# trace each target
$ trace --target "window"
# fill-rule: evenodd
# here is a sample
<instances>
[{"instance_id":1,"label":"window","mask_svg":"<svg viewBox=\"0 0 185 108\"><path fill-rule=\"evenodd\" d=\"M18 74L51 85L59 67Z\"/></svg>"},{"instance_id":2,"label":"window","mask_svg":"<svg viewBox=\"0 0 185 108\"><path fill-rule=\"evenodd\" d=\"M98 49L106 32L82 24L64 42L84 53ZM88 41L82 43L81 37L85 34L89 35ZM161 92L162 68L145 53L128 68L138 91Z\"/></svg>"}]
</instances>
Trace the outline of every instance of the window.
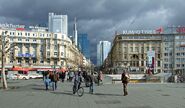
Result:
<instances>
[{"instance_id":1,"label":"window","mask_svg":"<svg viewBox=\"0 0 185 108\"><path fill-rule=\"evenodd\" d=\"M168 64L164 64L164 68L168 68Z\"/></svg>"},{"instance_id":2,"label":"window","mask_svg":"<svg viewBox=\"0 0 185 108\"><path fill-rule=\"evenodd\" d=\"M56 39L57 38L57 34L54 34L54 38Z\"/></svg>"},{"instance_id":3,"label":"window","mask_svg":"<svg viewBox=\"0 0 185 108\"><path fill-rule=\"evenodd\" d=\"M147 47L147 51L149 51L149 47Z\"/></svg>"},{"instance_id":4,"label":"window","mask_svg":"<svg viewBox=\"0 0 185 108\"><path fill-rule=\"evenodd\" d=\"M139 52L139 48L137 46L135 49L136 52Z\"/></svg>"},{"instance_id":5,"label":"window","mask_svg":"<svg viewBox=\"0 0 185 108\"><path fill-rule=\"evenodd\" d=\"M130 52L133 52L133 47L130 47Z\"/></svg>"},{"instance_id":6,"label":"window","mask_svg":"<svg viewBox=\"0 0 185 108\"><path fill-rule=\"evenodd\" d=\"M54 55L57 56L59 54L56 52L54 52Z\"/></svg>"},{"instance_id":7,"label":"window","mask_svg":"<svg viewBox=\"0 0 185 108\"><path fill-rule=\"evenodd\" d=\"M180 56L180 53L176 53L177 56Z\"/></svg>"},{"instance_id":8,"label":"window","mask_svg":"<svg viewBox=\"0 0 185 108\"><path fill-rule=\"evenodd\" d=\"M29 38L25 38L27 39L25 40L29 42Z\"/></svg>"},{"instance_id":9,"label":"window","mask_svg":"<svg viewBox=\"0 0 185 108\"><path fill-rule=\"evenodd\" d=\"M160 54L158 54L158 58L160 59Z\"/></svg>"},{"instance_id":10,"label":"window","mask_svg":"<svg viewBox=\"0 0 185 108\"><path fill-rule=\"evenodd\" d=\"M164 53L164 56L168 56L168 53Z\"/></svg>"},{"instance_id":11,"label":"window","mask_svg":"<svg viewBox=\"0 0 185 108\"><path fill-rule=\"evenodd\" d=\"M10 60L10 63L13 63L13 60Z\"/></svg>"},{"instance_id":12,"label":"window","mask_svg":"<svg viewBox=\"0 0 185 108\"><path fill-rule=\"evenodd\" d=\"M54 60L54 65L57 65L57 60Z\"/></svg>"},{"instance_id":13,"label":"window","mask_svg":"<svg viewBox=\"0 0 185 108\"><path fill-rule=\"evenodd\" d=\"M65 53L61 52L61 56L65 55L63 54Z\"/></svg>"},{"instance_id":14,"label":"window","mask_svg":"<svg viewBox=\"0 0 185 108\"><path fill-rule=\"evenodd\" d=\"M22 38L18 38L18 41L22 41Z\"/></svg>"},{"instance_id":15,"label":"window","mask_svg":"<svg viewBox=\"0 0 185 108\"><path fill-rule=\"evenodd\" d=\"M144 59L144 54L141 54L141 59Z\"/></svg>"},{"instance_id":16,"label":"window","mask_svg":"<svg viewBox=\"0 0 185 108\"><path fill-rule=\"evenodd\" d=\"M167 62L168 62L168 58L165 58L164 61Z\"/></svg>"},{"instance_id":17,"label":"window","mask_svg":"<svg viewBox=\"0 0 185 108\"><path fill-rule=\"evenodd\" d=\"M144 61L141 61L141 66L144 66Z\"/></svg>"},{"instance_id":18,"label":"window","mask_svg":"<svg viewBox=\"0 0 185 108\"><path fill-rule=\"evenodd\" d=\"M11 37L10 40L11 42L14 41L14 38Z\"/></svg>"},{"instance_id":19,"label":"window","mask_svg":"<svg viewBox=\"0 0 185 108\"><path fill-rule=\"evenodd\" d=\"M50 45L47 45L47 49L50 49Z\"/></svg>"},{"instance_id":20,"label":"window","mask_svg":"<svg viewBox=\"0 0 185 108\"><path fill-rule=\"evenodd\" d=\"M47 56L50 56L50 52L47 52Z\"/></svg>"},{"instance_id":21,"label":"window","mask_svg":"<svg viewBox=\"0 0 185 108\"><path fill-rule=\"evenodd\" d=\"M21 59L18 59L18 63L21 63Z\"/></svg>"},{"instance_id":22,"label":"window","mask_svg":"<svg viewBox=\"0 0 185 108\"><path fill-rule=\"evenodd\" d=\"M24 61L28 64L29 63L29 59L27 59Z\"/></svg>"},{"instance_id":23,"label":"window","mask_svg":"<svg viewBox=\"0 0 185 108\"><path fill-rule=\"evenodd\" d=\"M180 64L176 64L177 67L180 67Z\"/></svg>"},{"instance_id":24,"label":"window","mask_svg":"<svg viewBox=\"0 0 185 108\"><path fill-rule=\"evenodd\" d=\"M57 50L57 45L55 45L54 48L54 50Z\"/></svg>"},{"instance_id":25,"label":"window","mask_svg":"<svg viewBox=\"0 0 185 108\"><path fill-rule=\"evenodd\" d=\"M47 63L50 64L50 59L47 59Z\"/></svg>"},{"instance_id":26,"label":"window","mask_svg":"<svg viewBox=\"0 0 185 108\"><path fill-rule=\"evenodd\" d=\"M33 59L33 63L35 64L36 63L36 59Z\"/></svg>"},{"instance_id":27,"label":"window","mask_svg":"<svg viewBox=\"0 0 185 108\"><path fill-rule=\"evenodd\" d=\"M157 64L158 64L158 67L162 66L161 65L159 60Z\"/></svg>"}]
</instances>

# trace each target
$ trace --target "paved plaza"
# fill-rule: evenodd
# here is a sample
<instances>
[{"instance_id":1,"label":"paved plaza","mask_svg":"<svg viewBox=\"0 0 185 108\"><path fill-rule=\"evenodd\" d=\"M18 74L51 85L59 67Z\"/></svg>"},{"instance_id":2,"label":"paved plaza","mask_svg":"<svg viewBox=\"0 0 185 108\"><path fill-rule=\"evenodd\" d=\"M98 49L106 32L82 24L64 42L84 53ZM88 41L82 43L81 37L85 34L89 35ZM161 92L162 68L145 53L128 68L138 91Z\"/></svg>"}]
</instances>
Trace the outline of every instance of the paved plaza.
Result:
<instances>
[{"instance_id":1,"label":"paved plaza","mask_svg":"<svg viewBox=\"0 0 185 108\"><path fill-rule=\"evenodd\" d=\"M185 84L151 84L153 83L147 84L129 84L128 86L129 96L123 96L122 89L122 85L118 84L104 83L104 85L99 86L95 86L95 94L88 94L89 88L84 87L86 93L81 97L72 94L72 87L73 83L67 82L64 83L60 82L58 84L58 88L56 91L48 90L50 91L45 91L43 82L40 78L36 80L12 80L8 81L9 89L5 91L0 88L0 108L185 108Z\"/></svg>"}]
</instances>

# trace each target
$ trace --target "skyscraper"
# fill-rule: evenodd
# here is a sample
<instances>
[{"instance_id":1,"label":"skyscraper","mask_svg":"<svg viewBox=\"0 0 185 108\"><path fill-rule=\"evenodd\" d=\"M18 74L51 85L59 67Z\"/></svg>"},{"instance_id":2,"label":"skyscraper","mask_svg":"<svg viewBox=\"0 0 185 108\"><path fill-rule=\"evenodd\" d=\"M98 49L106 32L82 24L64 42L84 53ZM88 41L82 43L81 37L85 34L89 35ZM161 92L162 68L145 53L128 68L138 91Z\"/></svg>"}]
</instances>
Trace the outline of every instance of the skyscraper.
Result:
<instances>
[{"instance_id":1,"label":"skyscraper","mask_svg":"<svg viewBox=\"0 0 185 108\"><path fill-rule=\"evenodd\" d=\"M97 46L97 66L101 66L106 58L107 58L109 52L111 48L111 42L107 41L100 41Z\"/></svg>"},{"instance_id":2,"label":"skyscraper","mask_svg":"<svg viewBox=\"0 0 185 108\"><path fill-rule=\"evenodd\" d=\"M90 44L88 43L90 43L88 39L88 34L78 34L78 47L79 49L82 53L87 59L90 59Z\"/></svg>"},{"instance_id":3,"label":"skyscraper","mask_svg":"<svg viewBox=\"0 0 185 108\"><path fill-rule=\"evenodd\" d=\"M61 33L67 35L68 37L68 19L67 15L57 15L53 13L49 13L48 26L49 24L49 32Z\"/></svg>"},{"instance_id":4,"label":"skyscraper","mask_svg":"<svg viewBox=\"0 0 185 108\"><path fill-rule=\"evenodd\" d=\"M77 23L76 18L75 16L74 23L73 36L73 43L75 43L76 47L78 45L78 41L77 28Z\"/></svg>"}]
</instances>

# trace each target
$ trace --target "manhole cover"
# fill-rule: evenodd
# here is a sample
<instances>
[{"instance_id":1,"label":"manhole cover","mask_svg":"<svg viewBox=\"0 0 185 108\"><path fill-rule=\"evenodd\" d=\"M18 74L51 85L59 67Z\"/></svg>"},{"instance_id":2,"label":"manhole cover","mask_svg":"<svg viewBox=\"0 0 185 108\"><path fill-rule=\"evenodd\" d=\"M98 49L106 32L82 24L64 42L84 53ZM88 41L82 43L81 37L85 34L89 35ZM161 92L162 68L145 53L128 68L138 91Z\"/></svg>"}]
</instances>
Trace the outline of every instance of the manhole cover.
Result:
<instances>
[{"instance_id":1,"label":"manhole cover","mask_svg":"<svg viewBox=\"0 0 185 108\"><path fill-rule=\"evenodd\" d=\"M95 103L98 104L119 104L122 103L118 100L96 100Z\"/></svg>"}]
</instances>

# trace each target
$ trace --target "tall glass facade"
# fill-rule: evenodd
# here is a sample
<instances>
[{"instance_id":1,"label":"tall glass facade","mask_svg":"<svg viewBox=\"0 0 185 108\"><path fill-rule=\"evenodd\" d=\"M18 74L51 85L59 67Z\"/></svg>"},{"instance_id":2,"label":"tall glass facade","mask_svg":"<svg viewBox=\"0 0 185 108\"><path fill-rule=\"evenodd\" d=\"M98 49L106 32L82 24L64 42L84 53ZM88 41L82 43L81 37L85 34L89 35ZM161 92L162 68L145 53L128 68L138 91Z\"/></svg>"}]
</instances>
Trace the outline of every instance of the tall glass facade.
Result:
<instances>
[{"instance_id":1,"label":"tall glass facade","mask_svg":"<svg viewBox=\"0 0 185 108\"><path fill-rule=\"evenodd\" d=\"M111 48L111 42L107 41L100 41L97 46L97 65L100 66L102 65L105 59L106 59Z\"/></svg>"},{"instance_id":2,"label":"tall glass facade","mask_svg":"<svg viewBox=\"0 0 185 108\"><path fill-rule=\"evenodd\" d=\"M84 33L85 34L78 34L78 47L79 49L82 53L87 59L90 59L90 41L88 39L88 34Z\"/></svg>"}]
</instances>

